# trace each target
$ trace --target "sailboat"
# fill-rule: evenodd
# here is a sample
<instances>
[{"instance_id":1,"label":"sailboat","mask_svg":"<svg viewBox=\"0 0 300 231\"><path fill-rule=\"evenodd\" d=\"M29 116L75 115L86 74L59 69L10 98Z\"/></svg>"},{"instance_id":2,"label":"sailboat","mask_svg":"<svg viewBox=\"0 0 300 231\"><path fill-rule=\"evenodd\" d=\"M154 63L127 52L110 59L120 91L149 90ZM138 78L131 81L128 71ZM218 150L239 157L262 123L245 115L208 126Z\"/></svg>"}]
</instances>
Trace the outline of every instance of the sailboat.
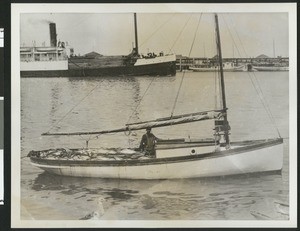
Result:
<instances>
[{"instance_id":1,"label":"sailboat","mask_svg":"<svg viewBox=\"0 0 300 231\"><path fill-rule=\"evenodd\" d=\"M59 133L45 133L42 135L68 135L96 135L123 132L131 132L137 130L175 125L179 124L210 120L214 120L214 134L212 138L197 140L176 139L158 140L155 146L155 157L145 156L140 150L134 149L90 149L86 148L80 149L67 149L63 148L38 151L31 151L28 155L33 165L53 174L77 177L92 177L126 179L168 179L191 178L221 176L250 173L274 171L281 171L283 164L283 141L282 137L270 139L238 141L235 142L230 140L230 127L227 115L228 109L226 105L225 84L222 66L222 55L218 19L218 15L215 13L215 22L217 47L220 71L220 98L222 99L221 108L213 110L167 117L141 122L127 124L123 127L117 129L87 132Z\"/></svg>"}]
</instances>

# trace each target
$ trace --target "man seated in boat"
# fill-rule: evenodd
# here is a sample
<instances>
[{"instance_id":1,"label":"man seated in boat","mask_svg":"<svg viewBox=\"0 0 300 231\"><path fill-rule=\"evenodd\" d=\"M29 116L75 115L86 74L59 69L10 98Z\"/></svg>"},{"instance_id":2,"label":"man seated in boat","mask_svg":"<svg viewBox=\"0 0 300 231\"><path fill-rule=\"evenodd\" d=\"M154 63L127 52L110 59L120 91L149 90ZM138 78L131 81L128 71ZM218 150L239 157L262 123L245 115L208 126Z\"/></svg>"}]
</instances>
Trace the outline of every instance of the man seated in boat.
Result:
<instances>
[{"instance_id":1,"label":"man seated in boat","mask_svg":"<svg viewBox=\"0 0 300 231\"><path fill-rule=\"evenodd\" d=\"M151 129L149 126L147 129L146 127L146 132L142 137L139 148L139 150L145 153L145 155L153 157L155 157L155 145L158 140L159 140L156 136L151 133Z\"/></svg>"}]
</instances>

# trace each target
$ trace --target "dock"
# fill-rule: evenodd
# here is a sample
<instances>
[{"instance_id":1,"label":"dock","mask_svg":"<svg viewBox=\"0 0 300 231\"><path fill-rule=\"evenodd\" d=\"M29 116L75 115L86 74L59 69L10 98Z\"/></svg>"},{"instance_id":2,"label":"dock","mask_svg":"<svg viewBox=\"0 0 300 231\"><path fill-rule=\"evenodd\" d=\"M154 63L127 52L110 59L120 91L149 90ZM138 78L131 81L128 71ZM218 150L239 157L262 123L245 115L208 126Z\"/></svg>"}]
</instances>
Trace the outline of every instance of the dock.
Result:
<instances>
[{"instance_id":1,"label":"dock","mask_svg":"<svg viewBox=\"0 0 300 231\"><path fill-rule=\"evenodd\" d=\"M260 56L253 58L223 58L223 63L232 63L234 66L245 65L248 71L252 71L252 67L255 66L266 66L277 65L281 67L289 67L289 58L287 57L283 57L279 56L275 58L272 58L265 55L260 55ZM188 70L190 69L190 67L207 65L211 66L215 65L217 61L217 57L216 56L211 58L199 57L189 57L181 55L176 55L176 67L177 71Z\"/></svg>"}]
</instances>

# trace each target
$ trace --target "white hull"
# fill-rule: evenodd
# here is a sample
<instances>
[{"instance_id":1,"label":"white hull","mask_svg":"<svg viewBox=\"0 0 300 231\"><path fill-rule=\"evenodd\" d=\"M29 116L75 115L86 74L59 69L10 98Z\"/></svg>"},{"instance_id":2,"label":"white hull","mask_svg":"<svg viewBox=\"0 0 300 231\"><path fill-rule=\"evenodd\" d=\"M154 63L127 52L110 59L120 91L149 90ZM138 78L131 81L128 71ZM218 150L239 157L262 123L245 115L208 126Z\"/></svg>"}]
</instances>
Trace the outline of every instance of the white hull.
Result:
<instances>
[{"instance_id":1,"label":"white hull","mask_svg":"<svg viewBox=\"0 0 300 231\"><path fill-rule=\"evenodd\" d=\"M265 66L266 67L260 66L253 66L253 69L257 71L289 71L289 67L275 67L277 66L273 67L269 67Z\"/></svg>"},{"instance_id":2,"label":"white hull","mask_svg":"<svg viewBox=\"0 0 300 231\"><path fill-rule=\"evenodd\" d=\"M154 58L141 58L137 59L136 63L133 65L136 66L147 65L152 64L156 64L165 63L174 62L176 61L176 57L175 54L171 54L171 55L158 56Z\"/></svg>"},{"instance_id":3,"label":"white hull","mask_svg":"<svg viewBox=\"0 0 300 231\"><path fill-rule=\"evenodd\" d=\"M206 67L208 68L202 67L189 67L189 69L195 72L206 72L219 71L219 68L215 67ZM241 65L243 66L233 67L225 67L224 66L223 71L231 72L238 71L247 71L247 70L245 66L246 65Z\"/></svg>"},{"instance_id":4,"label":"white hull","mask_svg":"<svg viewBox=\"0 0 300 231\"><path fill-rule=\"evenodd\" d=\"M20 63L20 70L23 71L53 71L68 70L68 60L60 60L56 61L27 61L29 62L24 61Z\"/></svg>"},{"instance_id":5,"label":"white hull","mask_svg":"<svg viewBox=\"0 0 300 231\"><path fill-rule=\"evenodd\" d=\"M283 146L282 139L278 139L257 143L254 142L249 145L242 144L238 146L232 146L231 150L217 151L193 155L189 153L183 156L148 159L144 160L112 161L89 162L63 161L56 162L55 161L41 161L31 159L33 165L54 174L67 176L80 177L118 178L125 179L164 179L187 178L222 176L249 173L271 171L281 170L283 162ZM191 147L181 150L185 152L190 152Z\"/></svg>"}]
</instances>

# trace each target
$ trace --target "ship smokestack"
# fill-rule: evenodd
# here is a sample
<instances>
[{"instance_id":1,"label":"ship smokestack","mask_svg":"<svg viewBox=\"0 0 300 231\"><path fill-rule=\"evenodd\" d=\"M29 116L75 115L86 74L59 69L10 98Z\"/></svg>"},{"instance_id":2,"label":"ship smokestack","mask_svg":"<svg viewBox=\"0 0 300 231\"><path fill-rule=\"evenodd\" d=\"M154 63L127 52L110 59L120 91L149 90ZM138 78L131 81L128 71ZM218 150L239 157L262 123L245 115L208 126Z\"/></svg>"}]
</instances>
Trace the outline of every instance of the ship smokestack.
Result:
<instances>
[{"instance_id":1,"label":"ship smokestack","mask_svg":"<svg viewBox=\"0 0 300 231\"><path fill-rule=\"evenodd\" d=\"M51 23L49 24L50 30L50 46L52 47L56 47L57 45L57 38L56 29L56 25L55 23Z\"/></svg>"}]
</instances>

